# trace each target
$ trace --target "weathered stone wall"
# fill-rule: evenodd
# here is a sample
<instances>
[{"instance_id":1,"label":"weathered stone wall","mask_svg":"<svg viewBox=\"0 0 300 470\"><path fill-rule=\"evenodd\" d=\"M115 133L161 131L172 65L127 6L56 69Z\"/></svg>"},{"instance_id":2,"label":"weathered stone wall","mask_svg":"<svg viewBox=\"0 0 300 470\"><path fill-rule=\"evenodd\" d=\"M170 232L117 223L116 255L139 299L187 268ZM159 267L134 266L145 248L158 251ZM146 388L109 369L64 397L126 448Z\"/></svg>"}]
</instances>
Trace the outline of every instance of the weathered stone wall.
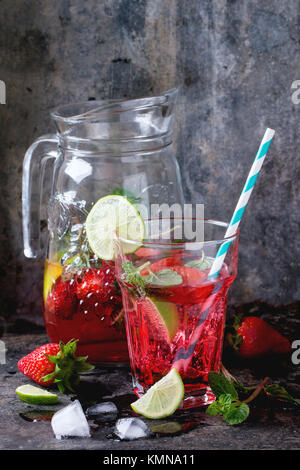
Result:
<instances>
[{"instance_id":1,"label":"weathered stone wall","mask_svg":"<svg viewBox=\"0 0 300 470\"><path fill-rule=\"evenodd\" d=\"M25 150L36 137L53 129L49 119L49 109L59 104L84 100L140 96L158 93L176 85L181 87L177 113L175 135L177 154L183 176L186 201L205 204L206 216L228 220L235 204L266 126L276 129L277 133L243 220L241 233L239 274L231 292L231 302L240 303L258 298L271 302L288 302L300 298L300 239L299 234L300 212L300 165L298 156L300 104L293 104L291 86L294 80L300 79L299 60L300 39L299 32L300 4L298 0L118 0L63 0L56 2L49 0L1 0L0 5L0 77L7 85L7 105L0 105L1 125L0 129L1 187L0 211L1 225L0 241L2 314L13 315L15 311L27 315L40 314L41 280L43 262L26 260L23 255L21 217L21 187L22 161Z\"/></svg>"}]
</instances>

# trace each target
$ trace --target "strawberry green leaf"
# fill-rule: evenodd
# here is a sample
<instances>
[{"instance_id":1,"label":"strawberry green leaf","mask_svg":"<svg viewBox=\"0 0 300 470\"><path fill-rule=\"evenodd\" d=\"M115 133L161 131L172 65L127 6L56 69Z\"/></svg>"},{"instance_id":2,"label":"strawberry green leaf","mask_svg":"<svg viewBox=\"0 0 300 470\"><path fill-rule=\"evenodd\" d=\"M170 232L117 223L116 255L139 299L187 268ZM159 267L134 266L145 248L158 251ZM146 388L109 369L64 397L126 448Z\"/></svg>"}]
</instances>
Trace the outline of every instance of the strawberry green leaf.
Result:
<instances>
[{"instance_id":1,"label":"strawberry green leaf","mask_svg":"<svg viewBox=\"0 0 300 470\"><path fill-rule=\"evenodd\" d=\"M85 362L88 358L88 356L80 356L76 358L78 363L81 362Z\"/></svg>"},{"instance_id":2,"label":"strawberry green leaf","mask_svg":"<svg viewBox=\"0 0 300 470\"><path fill-rule=\"evenodd\" d=\"M56 369L55 371L54 371L51 373L43 377L42 376L42 380L46 382L47 381L52 380L54 377L55 379L55 377L57 373Z\"/></svg>"},{"instance_id":3,"label":"strawberry green leaf","mask_svg":"<svg viewBox=\"0 0 300 470\"><path fill-rule=\"evenodd\" d=\"M228 341L230 345L233 349L234 351L238 352L240 344L242 343L243 339L241 335L235 332L236 333L229 333L227 336Z\"/></svg>"},{"instance_id":4,"label":"strawberry green leaf","mask_svg":"<svg viewBox=\"0 0 300 470\"><path fill-rule=\"evenodd\" d=\"M237 330L241 324L244 316L245 315L241 314L239 315L235 315L234 317L233 326L234 330Z\"/></svg>"},{"instance_id":5,"label":"strawberry green leaf","mask_svg":"<svg viewBox=\"0 0 300 470\"><path fill-rule=\"evenodd\" d=\"M56 364L57 364L58 358L59 357L55 356L46 354L45 355L49 360L51 363Z\"/></svg>"},{"instance_id":6,"label":"strawberry green leaf","mask_svg":"<svg viewBox=\"0 0 300 470\"><path fill-rule=\"evenodd\" d=\"M79 374L87 372L93 369L94 366L85 362L88 356L77 357L75 356L77 345L77 340L71 340L65 344L60 341L60 350L56 356L44 355L53 363L55 363L55 370L50 374L49 374L41 379L45 381L54 379L54 383L56 383L62 394L68 391L74 392L74 388L78 385L80 379Z\"/></svg>"}]
</instances>

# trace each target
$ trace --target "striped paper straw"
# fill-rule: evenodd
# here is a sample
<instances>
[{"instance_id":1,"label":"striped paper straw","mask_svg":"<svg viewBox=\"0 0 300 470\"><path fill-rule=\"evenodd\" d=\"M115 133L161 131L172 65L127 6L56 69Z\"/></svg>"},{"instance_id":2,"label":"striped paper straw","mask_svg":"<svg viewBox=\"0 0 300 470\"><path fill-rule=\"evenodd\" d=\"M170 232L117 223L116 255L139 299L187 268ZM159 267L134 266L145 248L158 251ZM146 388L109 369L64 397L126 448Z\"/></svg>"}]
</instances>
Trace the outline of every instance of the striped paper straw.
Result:
<instances>
[{"instance_id":1,"label":"striped paper straw","mask_svg":"<svg viewBox=\"0 0 300 470\"><path fill-rule=\"evenodd\" d=\"M231 238L236 232L245 210L250 197L257 178L259 174L269 147L275 133L274 130L267 128L249 173L245 184L226 232L224 238ZM226 255L232 240L230 240L223 243L220 247L215 258L209 274L209 276L217 277L222 267L224 259Z\"/></svg>"},{"instance_id":2,"label":"striped paper straw","mask_svg":"<svg viewBox=\"0 0 300 470\"><path fill-rule=\"evenodd\" d=\"M244 212L262 165L275 132L274 130L268 128L265 133L259 148L245 184L229 225L226 231L224 238L228 238L234 235L236 232ZM204 303L200 313L199 320L189 341L189 345L185 348L181 347L177 352L172 367L174 367L179 371L182 369L186 371L192 358L195 347L201 336L203 325L213 304L218 296L223 286L223 281L217 281L212 292ZM217 277L221 269L223 262L232 240L223 243L220 247L218 251L209 274L210 276Z\"/></svg>"},{"instance_id":3,"label":"striped paper straw","mask_svg":"<svg viewBox=\"0 0 300 470\"><path fill-rule=\"evenodd\" d=\"M203 325L208 316L208 314L217 297L219 297L220 292L223 287L224 281L217 281L214 286L213 290L205 302L201 310L198 321L196 325L187 347L183 347L179 348L175 356L172 367L177 369L178 373L182 370L186 371L190 364L196 346L198 342L201 335L203 329Z\"/></svg>"}]
</instances>

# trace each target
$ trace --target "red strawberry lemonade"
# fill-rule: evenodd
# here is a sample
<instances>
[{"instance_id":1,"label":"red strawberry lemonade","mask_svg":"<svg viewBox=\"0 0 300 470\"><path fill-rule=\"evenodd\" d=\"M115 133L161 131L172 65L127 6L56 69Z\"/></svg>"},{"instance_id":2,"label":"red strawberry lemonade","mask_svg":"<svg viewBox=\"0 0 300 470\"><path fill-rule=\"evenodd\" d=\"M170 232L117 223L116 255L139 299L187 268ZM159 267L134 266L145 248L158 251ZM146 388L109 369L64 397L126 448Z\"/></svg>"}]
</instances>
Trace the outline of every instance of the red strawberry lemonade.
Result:
<instances>
[{"instance_id":1,"label":"red strawberry lemonade","mask_svg":"<svg viewBox=\"0 0 300 470\"><path fill-rule=\"evenodd\" d=\"M90 362L103 364L116 363L124 364L128 363L128 351L125 330L123 322L123 315L121 295L117 287L115 276L114 263L104 262L97 268L87 268L75 270L64 269L60 264L47 261L45 266L44 289L44 318L47 332L50 339L56 343L60 341L67 342L73 339L78 339L77 355L87 355Z\"/></svg>"},{"instance_id":2,"label":"red strawberry lemonade","mask_svg":"<svg viewBox=\"0 0 300 470\"><path fill-rule=\"evenodd\" d=\"M173 264L170 259L163 260L161 265L181 275L182 281L180 285L165 287L147 286L145 295L140 295L140 288L121 281L124 307L126 312L126 322L129 352L134 382L134 389L137 395L141 395L155 383L169 372L172 366L176 366L184 383L186 396L190 394L199 396L207 394L204 400L208 403L210 399L207 393L209 371L218 371L221 359L225 318L227 292L235 277L235 274L229 274L226 266L224 266L217 280L212 281L207 279L209 268L203 271L183 265L176 265L177 259ZM207 315L203 318L202 306L212 294L214 299ZM184 357L191 356L189 362L179 365L178 359L182 353ZM191 344L197 326L201 334L195 344ZM148 267L153 273L159 267L158 262ZM217 294L213 294L216 283L220 287ZM140 273L146 275L148 269L144 268Z\"/></svg>"}]
</instances>

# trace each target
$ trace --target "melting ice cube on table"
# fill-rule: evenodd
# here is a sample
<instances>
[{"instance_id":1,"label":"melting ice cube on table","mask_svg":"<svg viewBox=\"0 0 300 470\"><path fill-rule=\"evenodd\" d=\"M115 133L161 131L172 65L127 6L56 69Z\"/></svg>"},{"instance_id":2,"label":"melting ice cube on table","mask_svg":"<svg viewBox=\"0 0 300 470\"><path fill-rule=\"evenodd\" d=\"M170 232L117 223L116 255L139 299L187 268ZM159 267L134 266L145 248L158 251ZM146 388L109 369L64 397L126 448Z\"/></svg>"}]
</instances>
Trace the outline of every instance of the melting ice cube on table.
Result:
<instances>
[{"instance_id":1,"label":"melting ice cube on table","mask_svg":"<svg viewBox=\"0 0 300 470\"><path fill-rule=\"evenodd\" d=\"M118 413L118 410L116 406L113 402L103 402L90 407L86 410L86 414L88 418L93 419L96 421L110 421L115 419Z\"/></svg>"},{"instance_id":2,"label":"melting ice cube on table","mask_svg":"<svg viewBox=\"0 0 300 470\"><path fill-rule=\"evenodd\" d=\"M124 419L119 419L116 423L115 427L114 432L121 440L132 440L150 436L152 433L148 426L147 426L145 422L138 418L122 418Z\"/></svg>"},{"instance_id":3,"label":"melting ice cube on table","mask_svg":"<svg viewBox=\"0 0 300 470\"><path fill-rule=\"evenodd\" d=\"M75 399L75 401L63 408L56 412L53 416L51 421L51 425L56 438L60 439L63 437L91 437L90 430L87 420L81 405L79 401Z\"/></svg>"}]
</instances>

